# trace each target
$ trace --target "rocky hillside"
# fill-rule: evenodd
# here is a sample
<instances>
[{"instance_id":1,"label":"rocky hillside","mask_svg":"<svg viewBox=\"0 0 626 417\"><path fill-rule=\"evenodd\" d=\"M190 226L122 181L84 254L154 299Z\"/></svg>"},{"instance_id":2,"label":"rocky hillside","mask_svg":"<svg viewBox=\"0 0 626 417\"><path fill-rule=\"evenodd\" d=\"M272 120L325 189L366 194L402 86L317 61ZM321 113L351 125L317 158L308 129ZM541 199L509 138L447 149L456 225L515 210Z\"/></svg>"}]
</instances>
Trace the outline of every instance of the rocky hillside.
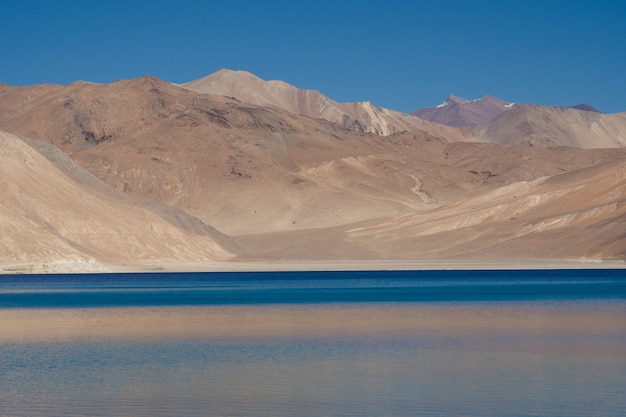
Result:
<instances>
[{"instance_id":1,"label":"rocky hillside","mask_svg":"<svg viewBox=\"0 0 626 417\"><path fill-rule=\"evenodd\" d=\"M231 240L214 229L170 207L164 207L156 203L145 204L113 189L102 183L53 146L39 142L25 139L0 131L0 229L0 267L6 272L71 270L76 271L105 271L108 264L136 263L157 265L162 262L183 261L207 262L222 261L234 255L236 247Z\"/></svg>"}]
</instances>

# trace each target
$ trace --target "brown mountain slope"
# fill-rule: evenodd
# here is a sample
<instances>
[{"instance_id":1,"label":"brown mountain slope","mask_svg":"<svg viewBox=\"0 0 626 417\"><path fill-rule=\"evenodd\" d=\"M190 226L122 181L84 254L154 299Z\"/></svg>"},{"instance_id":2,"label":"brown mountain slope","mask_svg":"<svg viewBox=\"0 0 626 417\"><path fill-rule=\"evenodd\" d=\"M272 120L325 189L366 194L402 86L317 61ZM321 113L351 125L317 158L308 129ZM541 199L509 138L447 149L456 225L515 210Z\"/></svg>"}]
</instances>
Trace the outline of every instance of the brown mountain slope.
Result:
<instances>
[{"instance_id":1,"label":"brown mountain slope","mask_svg":"<svg viewBox=\"0 0 626 417\"><path fill-rule=\"evenodd\" d=\"M370 242L367 247L375 246L377 251L391 257L401 253L410 258L471 258L538 259L542 258L579 259L626 259L626 159L621 159L594 166L532 181L515 183L489 191L482 189L463 200L422 213L402 217L372 226L348 230L349 241Z\"/></svg>"},{"instance_id":2,"label":"brown mountain slope","mask_svg":"<svg viewBox=\"0 0 626 417\"><path fill-rule=\"evenodd\" d=\"M295 259L416 258L465 256L459 247L472 239L463 236L463 222L473 223L472 206L457 216L444 214L461 203L481 201L497 214L508 200L494 198L510 188L526 183L626 157L625 149L600 149L546 148L446 141L422 130L386 136L354 132L324 120L314 119L272 107L260 107L229 98L197 93L148 77L105 85L75 84L39 92L36 87L20 88L0 86L0 127L42 138L59 146L83 167L117 189L175 207L237 238L248 252L238 259ZM493 242L512 240L522 223L501 222L502 234L470 248L468 257L500 254ZM444 233L421 234L412 222L422 218L442 223L437 214L442 212L452 228ZM188 216L178 224L192 229L203 224ZM530 236L558 243L558 236L533 232ZM536 244L529 237L518 241L532 249ZM384 225L406 222L406 230ZM174 210L167 218L173 222L179 212ZM165 215L162 205L158 212Z\"/></svg>"},{"instance_id":3,"label":"brown mountain slope","mask_svg":"<svg viewBox=\"0 0 626 417\"><path fill-rule=\"evenodd\" d=\"M516 105L508 111L499 115L486 125L479 128L473 133L473 140L503 144L531 146L567 146L581 148L610 148L621 147L626 144L626 113L606 114L563 107L553 107L530 105Z\"/></svg>"},{"instance_id":4,"label":"brown mountain slope","mask_svg":"<svg viewBox=\"0 0 626 417\"><path fill-rule=\"evenodd\" d=\"M321 120L315 120L277 109L250 105L231 99L192 92L149 77L143 78L104 85L75 84L41 94L31 94L37 87L0 89L0 97L6 111L0 114L0 126L13 132L44 139L58 146L98 177L119 189L174 205L229 233L335 225L380 215L397 214L424 202L412 190L416 182L410 175L367 167L381 158L394 158L403 152L407 144L397 146L374 135L358 134ZM364 164L355 158L371 156ZM350 180L348 175L352 170L356 178ZM373 183L361 183L360 176ZM345 172L347 177L336 178Z\"/></svg>"},{"instance_id":5,"label":"brown mountain slope","mask_svg":"<svg viewBox=\"0 0 626 417\"><path fill-rule=\"evenodd\" d=\"M102 270L103 264L131 262L153 263L179 261L199 261L208 262L228 259L232 254L219 244L222 240L225 247L233 247L232 242L215 230L184 219L189 217L182 212L175 216L171 208L163 209L163 213L158 213L159 207L147 208L101 183L52 146L34 141L24 140L0 130L0 230L0 264L4 270L27 270L32 265L46 265L43 269L47 271L64 270Z\"/></svg>"},{"instance_id":6,"label":"brown mountain slope","mask_svg":"<svg viewBox=\"0 0 626 417\"><path fill-rule=\"evenodd\" d=\"M27 110L0 115L0 126L48 140L68 153L85 168L118 189L175 206L229 234L248 234L335 226L379 218L387 218L425 209L461 196L477 187L492 184L497 185L554 174L592 164L610 157L609 153L582 153L575 150L542 152L514 150L479 144L447 144L424 132L383 137L352 132L322 120L315 120L277 109L254 106L223 97L210 96L183 89L150 77L104 85L75 84L39 95L40 99L27 100ZM21 98L31 93L28 89L20 88Z\"/></svg>"},{"instance_id":7,"label":"brown mountain slope","mask_svg":"<svg viewBox=\"0 0 626 417\"><path fill-rule=\"evenodd\" d=\"M532 148L457 143L446 145L444 153L448 156L422 183L435 197L440 195L439 174L458 175L456 186L464 186L470 191L449 193L452 198L442 198L430 207L404 215L323 230L286 232L273 234L239 236L240 242L250 250L246 256L256 259L365 259L396 259L403 260L466 259L531 261L541 259L556 259L623 260L626 256L626 245L623 241L626 186L621 173L626 167L626 154L621 150L577 150L566 148ZM588 162L589 167L570 170L573 165L584 166ZM448 172L447 162L456 169ZM472 177L462 175L471 172Z\"/></svg>"},{"instance_id":8,"label":"brown mountain slope","mask_svg":"<svg viewBox=\"0 0 626 417\"><path fill-rule=\"evenodd\" d=\"M318 91L301 89L281 81L265 81L246 71L231 71L226 68L202 78L181 85L185 88L207 94L229 96L248 103L265 106L274 106L293 113L305 115L314 118L321 118L351 130L362 132L368 132L383 136L406 131L412 131L418 129L427 131L435 136L445 137L449 140L462 140L465 136L461 131L444 126L437 125L413 116L399 112L374 106L369 102L339 103L325 96Z\"/></svg>"}]
</instances>

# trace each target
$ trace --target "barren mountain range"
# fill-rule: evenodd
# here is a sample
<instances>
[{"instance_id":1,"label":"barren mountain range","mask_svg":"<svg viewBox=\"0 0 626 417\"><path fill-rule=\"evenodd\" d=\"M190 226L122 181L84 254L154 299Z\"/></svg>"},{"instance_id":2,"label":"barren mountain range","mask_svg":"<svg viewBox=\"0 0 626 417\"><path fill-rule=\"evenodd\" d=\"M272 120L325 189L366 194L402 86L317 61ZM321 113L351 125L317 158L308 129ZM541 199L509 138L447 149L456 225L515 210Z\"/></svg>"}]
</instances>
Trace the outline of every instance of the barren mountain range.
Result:
<instances>
[{"instance_id":1,"label":"barren mountain range","mask_svg":"<svg viewBox=\"0 0 626 417\"><path fill-rule=\"evenodd\" d=\"M417 117L444 125L461 127L468 126L477 126L484 125L490 122L498 116L512 109L514 106L519 107L524 105L504 101L494 97L487 95L480 99L469 100L450 94L443 103L434 107L422 108L414 111L409 114ZM573 106L565 107L565 109L572 109L600 113L596 108L586 104L579 104Z\"/></svg>"},{"instance_id":2,"label":"barren mountain range","mask_svg":"<svg viewBox=\"0 0 626 417\"><path fill-rule=\"evenodd\" d=\"M300 90L281 82L265 82L245 72L221 71L206 78L179 86L149 76L103 85L79 82L70 85L0 86L0 193L0 270L41 270L104 269L125 264L151 268L193 262L207 267L221 261L457 260L623 260L626 255L624 234L626 149L621 148L626 132L626 113L610 115L568 108L516 105L478 126L456 128L362 103L338 104L314 91Z\"/></svg>"},{"instance_id":3,"label":"barren mountain range","mask_svg":"<svg viewBox=\"0 0 626 417\"><path fill-rule=\"evenodd\" d=\"M229 96L251 104L276 107L293 113L300 114L314 118L320 118L358 132L368 132L383 136L410 130L419 129L457 139L462 137L459 132L441 125L403 113L375 106L369 102L339 103L314 90L300 89L282 81L265 81L246 71L235 71L223 69L219 71L201 79L182 84L182 87L205 94Z\"/></svg>"}]
</instances>

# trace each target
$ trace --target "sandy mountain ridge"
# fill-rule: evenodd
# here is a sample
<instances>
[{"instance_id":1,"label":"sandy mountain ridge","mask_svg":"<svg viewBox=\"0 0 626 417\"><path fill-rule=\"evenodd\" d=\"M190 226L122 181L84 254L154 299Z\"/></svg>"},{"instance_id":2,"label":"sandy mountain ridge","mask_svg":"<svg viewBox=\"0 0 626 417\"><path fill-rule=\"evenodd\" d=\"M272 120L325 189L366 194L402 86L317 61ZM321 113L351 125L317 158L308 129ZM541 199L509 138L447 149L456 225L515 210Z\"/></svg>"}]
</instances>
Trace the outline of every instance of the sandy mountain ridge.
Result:
<instances>
[{"instance_id":1,"label":"sandy mountain ridge","mask_svg":"<svg viewBox=\"0 0 626 417\"><path fill-rule=\"evenodd\" d=\"M138 239L128 241L107 230L105 219L79 223L64 240L78 242L89 250L73 252L49 239L21 239L24 230L62 230L68 219L100 213L86 204L65 211L64 206L77 197L56 199L31 185L44 171L52 184L65 184L58 171L41 162L41 171L28 174L29 181L13 177L3 183L3 194L20 201L3 210L7 213L23 213L31 206L19 200L20 190L32 188L39 201L33 205L48 212L47 223L32 223L25 215L5 214L0 225L15 237L1 249L6 264L9 259L43 261L66 252L74 259L116 264L145 259L149 262L205 262L235 255L235 260L307 260L483 258L532 256L569 258L622 259L625 253L619 243L623 182L611 182L626 156L624 149L600 149L548 148L463 142L419 129L384 137L371 133L356 132L321 119L314 119L274 107L263 107L232 98L202 94L149 77L103 85L80 83L64 86L0 87L0 129L52 143L105 184L96 187L97 179L81 174L76 181L91 190L103 188L96 206L108 212L119 206L135 208L141 216L120 209L108 222L124 224ZM153 213L173 229L150 237L144 213ZM613 186L612 199L588 198L594 191L607 189ZM149 244L143 253L133 246L138 240L149 242L151 237L162 244ZM19 154L11 153L4 157L17 167L25 161ZM579 221L555 222L556 217L576 218L586 218L583 229ZM553 202L561 211L543 210L547 201ZM92 242L101 233L105 238L101 248ZM552 222L550 228L533 228L528 225ZM119 252L112 251L113 241L122 242ZM90 246L80 240L82 234L91 237ZM189 247L179 244L192 233ZM29 171L35 166L27 164L20 169ZM518 201L526 202L521 214Z\"/></svg>"},{"instance_id":2,"label":"sandy mountain ridge","mask_svg":"<svg viewBox=\"0 0 626 417\"><path fill-rule=\"evenodd\" d=\"M228 96L252 104L264 106L273 106L294 113L324 119L353 131L374 133L378 135L385 136L396 133L418 129L427 131L437 136L444 136L450 139L463 139L462 134L455 130L400 112L375 106L368 102L340 103L314 90L301 89L279 80L266 81L246 71L223 69L200 79L181 84L182 87L205 94Z\"/></svg>"},{"instance_id":3,"label":"sandy mountain ridge","mask_svg":"<svg viewBox=\"0 0 626 417\"><path fill-rule=\"evenodd\" d=\"M354 103L339 103L313 90L300 89L281 81L265 81L248 72L223 69L200 79L182 84L182 87L206 94L228 96L252 104L276 107L293 113L324 119L352 130L375 133L383 136L418 129L448 141L471 141L529 146L568 146L582 148L606 148L623 146L626 123L626 113L604 114L585 104L568 107L542 106L511 103L488 95L480 99L469 100L450 94L441 105L431 108L419 109L409 114L373 106L370 102Z\"/></svg>"}]
</instances>

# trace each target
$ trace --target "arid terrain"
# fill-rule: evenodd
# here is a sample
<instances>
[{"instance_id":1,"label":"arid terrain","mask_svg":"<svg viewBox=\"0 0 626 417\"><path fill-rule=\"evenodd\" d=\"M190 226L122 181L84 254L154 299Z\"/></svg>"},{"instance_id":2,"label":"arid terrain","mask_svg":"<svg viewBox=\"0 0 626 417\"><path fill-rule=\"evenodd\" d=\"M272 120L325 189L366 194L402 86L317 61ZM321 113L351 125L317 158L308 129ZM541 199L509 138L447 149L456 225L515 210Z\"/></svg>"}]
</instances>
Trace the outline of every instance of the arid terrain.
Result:
<instances>
[{"instance_id":1,"label":"arid terrain","mask_svg":"<svg viewBox=\"0 0 626 417\"><path fill-rule=\"evenodd\" d=\"M68 85L0 86L0 272L142 269L216 269L250 265L270 269L279 265L322 265L326 268L382 262L386 265L439 265L457 267L494 262L502 266L586 261L621 265L626 257L626 149L626 113L607 114L570 108L515 104L475 125L455 128L364 103L338 103L313 90L301 90L280 81L264 81L244 71L223 71L179 86L149 76L106 84L78 82ZM510 103L498 100L493 105Z\"/></svg>"}]
</instances>

